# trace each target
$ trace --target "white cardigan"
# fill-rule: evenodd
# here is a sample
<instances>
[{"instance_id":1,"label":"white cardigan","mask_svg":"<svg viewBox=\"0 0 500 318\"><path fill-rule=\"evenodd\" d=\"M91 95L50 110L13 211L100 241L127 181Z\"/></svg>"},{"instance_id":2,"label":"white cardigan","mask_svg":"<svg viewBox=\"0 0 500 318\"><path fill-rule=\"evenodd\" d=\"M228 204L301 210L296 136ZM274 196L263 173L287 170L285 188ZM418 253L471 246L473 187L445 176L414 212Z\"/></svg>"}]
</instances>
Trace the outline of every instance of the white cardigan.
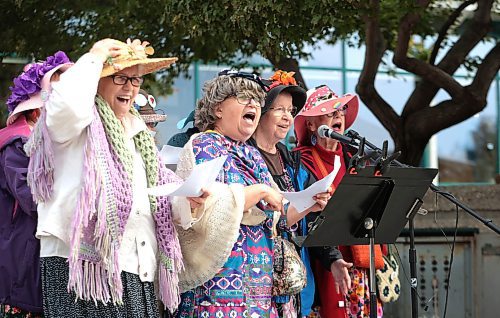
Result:
<instances>
[{"instance_id":1,"label":"white cardigan","mask_svg":"<svg viewBox=\"0 0 500 318\"><path fill-rule=\"evenodd\" d=\"M45 105L47 112L46 122L51 139L54 156L54 182L52 198L47 202L41 202L38 206L38 225L36 235L41 241L40 257L49 257L56 256L68 258L72 219L76 208L76 204L83 181L82 177L84 156L83 152L87 136L86 128L93 119L93 106L101 71L103 66L99 59L90 52L83 56L69 69L61 75L60 81L52 83L52 93ZM132 211L127 222L121 245L119 262L121 270L139 275L142 281L152 282L155 278L156 266L157 244L155 234L155 223L152 215L146 190L147 186L145 166L140 154L135 148L133 136L147 128L143 121L130 114L122 120L129 148L134 155L133 196Z\"/></svg>"}]
</instances>

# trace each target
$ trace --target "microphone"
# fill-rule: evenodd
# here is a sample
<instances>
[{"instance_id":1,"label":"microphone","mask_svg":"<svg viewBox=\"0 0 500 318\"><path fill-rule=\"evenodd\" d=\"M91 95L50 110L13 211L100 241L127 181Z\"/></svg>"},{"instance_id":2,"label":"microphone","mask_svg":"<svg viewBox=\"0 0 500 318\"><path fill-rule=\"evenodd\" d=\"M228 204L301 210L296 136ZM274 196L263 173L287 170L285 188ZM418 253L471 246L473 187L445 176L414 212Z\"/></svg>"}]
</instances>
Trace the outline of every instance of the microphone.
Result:
<instances>
[{"instance_id":1,"label":"microphone","mask_svg":"<svg viewBox=\"0 0 500 318\"><path fill-rule=\"evenodd\" d=\"M338 133L333 130L326 125L323 125L318 128L317 132L320 137L325 137L334 139L346 144L357 146L359 145L353 139Z\"/></svg>"}]
</instances>

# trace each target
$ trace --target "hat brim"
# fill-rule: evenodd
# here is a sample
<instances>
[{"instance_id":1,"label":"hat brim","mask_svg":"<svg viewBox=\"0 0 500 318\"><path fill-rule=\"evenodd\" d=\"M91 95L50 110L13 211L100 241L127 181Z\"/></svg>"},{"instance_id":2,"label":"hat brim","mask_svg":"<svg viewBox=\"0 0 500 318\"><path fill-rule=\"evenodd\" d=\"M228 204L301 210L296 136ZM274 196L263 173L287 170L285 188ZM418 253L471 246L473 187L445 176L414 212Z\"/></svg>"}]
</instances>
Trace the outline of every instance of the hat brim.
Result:
<instances>
[{"instance_id":1,"label":"hat brim","mask_svg":"<svg viewBox=\"0 0 500 318\"><path fill-rule=\"evenodd\" d=\"M273 88L267 93L265 100L265 105L263 109L262 108L262 113L267 112L276 98L283 92L291 94L292 98L292 103L296 110L292 115L295 116L303 107L307 99L307 95L305 90L299 86L291 85L280 85Z\"/></svg>"},{"instance_id":2,"label":"hat brim","mask_svg":"<svg viewBox=\"0 0 500 318\"><path fill-rule=\"evenodd\" d=\"M168 115L158 114L150 114L146 115L140 115L144 122L147 123L151 123L162 122L166 120L167 116Z\"/></svg>"},{"instance_id":3,"label":"hat brim","mask_svg":"<svg viewBox=\"0 0 500 318\"><path fill-rule=\"evenodd\" d=\"M294 118L294 128L297 141L297 145L305 145L305 139L308 135L306 129L306 117L312 117L319 116L331 113L344 106L347 105L345 116L345 130L352 126L357 116L359 108L359 98L355 95L347 95L339 98L328 101L310 109L302 111Z\"/></svg>"},{"instance_id":4,"label":"hat brim","mask_svg":"<svg viewBox=\"0 0 500 318\"><path fill-rule=\"evenodd\" d=\"M184 128L189 122L194 122L194 111L195 110L191 111L187 117L183 118L177 122L177 125L176 125L179 130Z\"/></svg>"},{"instance_id":5,"label":"hat brim","mask_svg":"<svg viewBox=\"0 0 500 318\"><path fill-rule=\"evenodd\" d=\"M140 67L140 74L145 75L168 67L174 63L178 60L175 56L171 58L153 58L133 60L129 60L118 62L113 65L109 65L107 64L104 66L100 76L101 78L109 76L114 74L124 69L134 66L138 65L142 67ZM115 66L120 67L116 70Z\"/></svg>"},{"instance_id":6,"label":"hat brim","mask_svg":"<svg viewBox=\"0 0 500 318\"><path fill-rule=\"evenodd\" d=\"M42 95L45 95L45 100L50 93L50 80L53 74L58 70L65 71L73 65L73 63L64 63L66 64L61 64L55 67L46 73L42 79L41 84L41 91L34 94L27 100L20 103L15 108L11 113L7 119L7 125L10 125L15 122L20 113L29 110L37 109L43 107L45 102L42 98Z\"/></svg>"}]
</instances>

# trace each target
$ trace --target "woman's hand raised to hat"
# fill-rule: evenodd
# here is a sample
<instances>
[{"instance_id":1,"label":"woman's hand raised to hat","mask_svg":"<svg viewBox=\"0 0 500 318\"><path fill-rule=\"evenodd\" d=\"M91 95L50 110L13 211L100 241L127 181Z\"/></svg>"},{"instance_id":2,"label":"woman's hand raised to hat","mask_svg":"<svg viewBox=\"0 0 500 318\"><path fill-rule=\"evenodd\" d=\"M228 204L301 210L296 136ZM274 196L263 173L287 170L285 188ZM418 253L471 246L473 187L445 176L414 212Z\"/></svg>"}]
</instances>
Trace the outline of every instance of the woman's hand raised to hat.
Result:
<instances>
[{"instance_id":1,"label":"woman's hand raised to hat","mask_svg":"<svg viewBox=\"0 0 500 318\"><path fill-rule=\"evenodd\" d=\"M102 63L105 63L109 58L113 58L118 56L120 52L121 48L118 44L116 40L108 38L99 41L95 43L89 52L97 56L101 59Z\"/></svg>"}]
</instances>

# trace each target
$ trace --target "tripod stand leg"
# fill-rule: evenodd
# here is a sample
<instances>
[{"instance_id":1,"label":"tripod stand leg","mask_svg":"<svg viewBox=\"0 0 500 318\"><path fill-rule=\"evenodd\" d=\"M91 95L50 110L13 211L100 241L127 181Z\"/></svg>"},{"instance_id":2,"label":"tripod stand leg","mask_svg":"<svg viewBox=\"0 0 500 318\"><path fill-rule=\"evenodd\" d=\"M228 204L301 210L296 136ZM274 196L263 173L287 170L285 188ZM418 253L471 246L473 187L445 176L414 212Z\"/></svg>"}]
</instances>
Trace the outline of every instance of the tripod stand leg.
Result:
<instances>
[{"instance_id":1,"label":"tripod stand leg","mask_svg":"<svg viewBox=\"0 0 500 318\"><path fill-rule=\"evenodd\" d=\"M414 233L414 222L413 217L409 219L410 244L409 254L410 272L411 296L412 318L417 318L418 316L417 286L418 284L417 277L417 273L416 264L417 260L416 253Z\"/></svg>"}]
</instances>

